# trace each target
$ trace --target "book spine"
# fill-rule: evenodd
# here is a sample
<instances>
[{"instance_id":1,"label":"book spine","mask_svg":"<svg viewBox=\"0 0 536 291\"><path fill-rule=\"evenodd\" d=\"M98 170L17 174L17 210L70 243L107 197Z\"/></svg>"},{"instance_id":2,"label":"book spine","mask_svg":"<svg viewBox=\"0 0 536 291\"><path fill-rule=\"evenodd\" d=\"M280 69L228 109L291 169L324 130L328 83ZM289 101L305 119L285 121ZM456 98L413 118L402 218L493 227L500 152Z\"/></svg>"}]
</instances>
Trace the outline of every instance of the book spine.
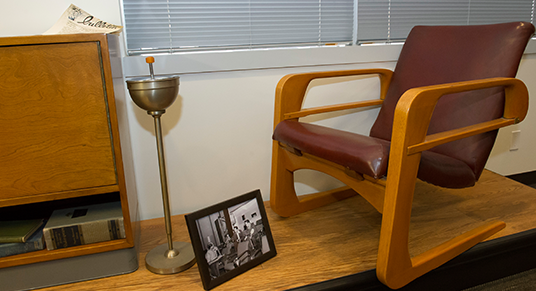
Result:
<instances>
[{"instance_id":1,"label":"book spine","mask_svg":"<svg viewBox=\"0 0 536 291\"><path fill-rule=\"evenodd\" d=\"M26 253L29 252L36 251L44 249L44 245L42 236L40 240L31 241L23 243L4 243L0 244L0 257L4 257L9 256Z\"/></svg>"},{"instance_id":2,"label":"book spine","mask_svg":"<svg viewBox=\"0 0 536 291\"><path fill-rule=\"evenodd\" d=\"M47 249L51 250L64 248L111 240L124 238L126 237L124 229L123 218L118 219L89 222L78 225L74 225L55 228L45 228L44 233Z\"/></svg>"},{"instance_id":3,"label":"book spine","mask_svg":"<svg viewBox=\"0 0 536 291\"><path fill-rule=\"evenodd\" d=\"M109 231L110 239L119 239L124 238L126 237L124 227L124 223L123 219L119 219L115 220L109 220L108 223L108 227Z\"/></svg>"},{"instance_id":4,"label":"book spine","mask_svg":"<svg viewBox=\"0 0 536 291\"><path fill-rule=\"evenodd\" d=\"M84 243L80 228L77 224L74 226L67 226L59 228L44 229L44 232L47 249L51 250L64 248L72 246L83 245Z\"/></svg>"},{"instance_id":5,"label":"book spine","mask_svg":"<svg viewBox=\"0 0 536 291\"><path fill-rule=\"evenodd\" d=\"M2 236L4 237L0 237L0 243L23 243L23 239L20 237Z\"/></svg>"}]
</instances>

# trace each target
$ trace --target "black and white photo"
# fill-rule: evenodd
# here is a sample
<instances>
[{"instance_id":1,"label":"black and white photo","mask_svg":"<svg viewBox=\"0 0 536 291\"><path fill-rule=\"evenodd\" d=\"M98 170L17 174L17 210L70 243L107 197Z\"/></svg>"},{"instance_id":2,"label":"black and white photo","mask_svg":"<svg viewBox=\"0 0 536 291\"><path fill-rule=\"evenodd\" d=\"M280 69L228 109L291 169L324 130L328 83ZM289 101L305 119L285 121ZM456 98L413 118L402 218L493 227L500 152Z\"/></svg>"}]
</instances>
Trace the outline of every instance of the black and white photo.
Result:
<instances>
[{"instance_id":1,"label":"black and white photo","mask_svg":"<svg viewBox=\"0 0 536 291\"><path fill-rule=\"evenodd\" d=\"M202 280L204 288L208 290L254 267L276 255L275 248L259 189L185 216Z\"/></svg>"}]
</instances>

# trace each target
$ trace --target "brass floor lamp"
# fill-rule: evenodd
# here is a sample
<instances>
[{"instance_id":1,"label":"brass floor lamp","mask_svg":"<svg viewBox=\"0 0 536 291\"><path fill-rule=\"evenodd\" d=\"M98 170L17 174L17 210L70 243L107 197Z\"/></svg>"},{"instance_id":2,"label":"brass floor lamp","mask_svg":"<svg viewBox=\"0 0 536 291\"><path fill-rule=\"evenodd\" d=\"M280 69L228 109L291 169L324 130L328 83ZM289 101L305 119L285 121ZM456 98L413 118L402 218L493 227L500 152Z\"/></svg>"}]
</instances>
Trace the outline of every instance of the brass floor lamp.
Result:
<instances>
[{"instance_id":1,"label":"brass floor lamp","mask_svg":"<svg viewBox=\"0 0 536 291\"><path fill-rule=\"evenodd\" d=\"M177 97L179 89L179 76L173 76L155 77L153 69L154 57L147 57L146 61L149 65L150 73L150 77L135 78L127 80L127 84L131 98L137 106L147 111L148 114L153 116L154 120L159 164L161 186L167 238L167 244L160 245L152 249L146 256L146 265L147 269L154 273L161 274L171 274L181 272L189 268L195 264L195 257L191 243L186 242L174 242L172 236L171 216L170 209L168 192L166 168L161 125L161 117L169 106L171 106Z\"/></svg>"}]
</instances>

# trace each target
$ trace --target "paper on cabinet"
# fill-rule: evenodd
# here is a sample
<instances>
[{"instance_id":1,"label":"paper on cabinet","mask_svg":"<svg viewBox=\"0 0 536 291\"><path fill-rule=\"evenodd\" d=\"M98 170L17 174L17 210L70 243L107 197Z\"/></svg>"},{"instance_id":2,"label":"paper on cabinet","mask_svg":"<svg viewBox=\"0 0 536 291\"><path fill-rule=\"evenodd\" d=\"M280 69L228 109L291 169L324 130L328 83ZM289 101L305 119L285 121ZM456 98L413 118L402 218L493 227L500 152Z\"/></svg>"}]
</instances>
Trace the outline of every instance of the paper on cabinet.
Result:
<instances>
[{"instance_id":1,"label":"paper on cabinet","mask_svg":"<svg viewBox=\"0 0 536 291\"><path fill-rule=\"evenodd\" d=\"M123 27L103 21L88 13L73 4L71 4L54 25L43 34L66 34L89 33L108 33L119 34Z\"/></svg>"}]
</instances>

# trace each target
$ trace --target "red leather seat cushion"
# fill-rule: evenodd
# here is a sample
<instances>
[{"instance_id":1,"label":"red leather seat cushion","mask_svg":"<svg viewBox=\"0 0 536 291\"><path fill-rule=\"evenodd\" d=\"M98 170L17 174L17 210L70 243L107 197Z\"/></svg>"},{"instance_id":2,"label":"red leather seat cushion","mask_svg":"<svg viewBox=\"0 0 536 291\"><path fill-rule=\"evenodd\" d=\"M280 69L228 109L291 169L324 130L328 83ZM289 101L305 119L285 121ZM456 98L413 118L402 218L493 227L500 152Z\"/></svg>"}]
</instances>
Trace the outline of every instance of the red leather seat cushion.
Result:
<instances>
[{"instance_id":1,"label":"red leather seat cushion","mask_svg":"<svg viewBox=\"0 0 536 291\"><path fill-rule=\"evenodd\" d=\"M390 142L380 139L361 135L321 126L317 125L286 120L278 124L274 132L273 138L278 141L288 145L301 151L328 160L346 167L359 173L366 174L375 178L380 178L386 174L389 152Z\"/></svg>"},{"instance_id":2,"label":"red leather seat cushion","mask_svg":"<svg viewBox=\"0 0 536 291\"><path fill-rule=\"evenodd\" d=\"M359 173L368 175L377 179L386 176L390 146L390 142L385 140L312 124L286 120L278 124L274 132L273 139L306 153L325 159L346 167ZM462 161L437 153L426 151L422 154L418 177L435 185L457 188L469 187L475 184L476 178L471 168Z\"/></svg>"}]
</instances>

